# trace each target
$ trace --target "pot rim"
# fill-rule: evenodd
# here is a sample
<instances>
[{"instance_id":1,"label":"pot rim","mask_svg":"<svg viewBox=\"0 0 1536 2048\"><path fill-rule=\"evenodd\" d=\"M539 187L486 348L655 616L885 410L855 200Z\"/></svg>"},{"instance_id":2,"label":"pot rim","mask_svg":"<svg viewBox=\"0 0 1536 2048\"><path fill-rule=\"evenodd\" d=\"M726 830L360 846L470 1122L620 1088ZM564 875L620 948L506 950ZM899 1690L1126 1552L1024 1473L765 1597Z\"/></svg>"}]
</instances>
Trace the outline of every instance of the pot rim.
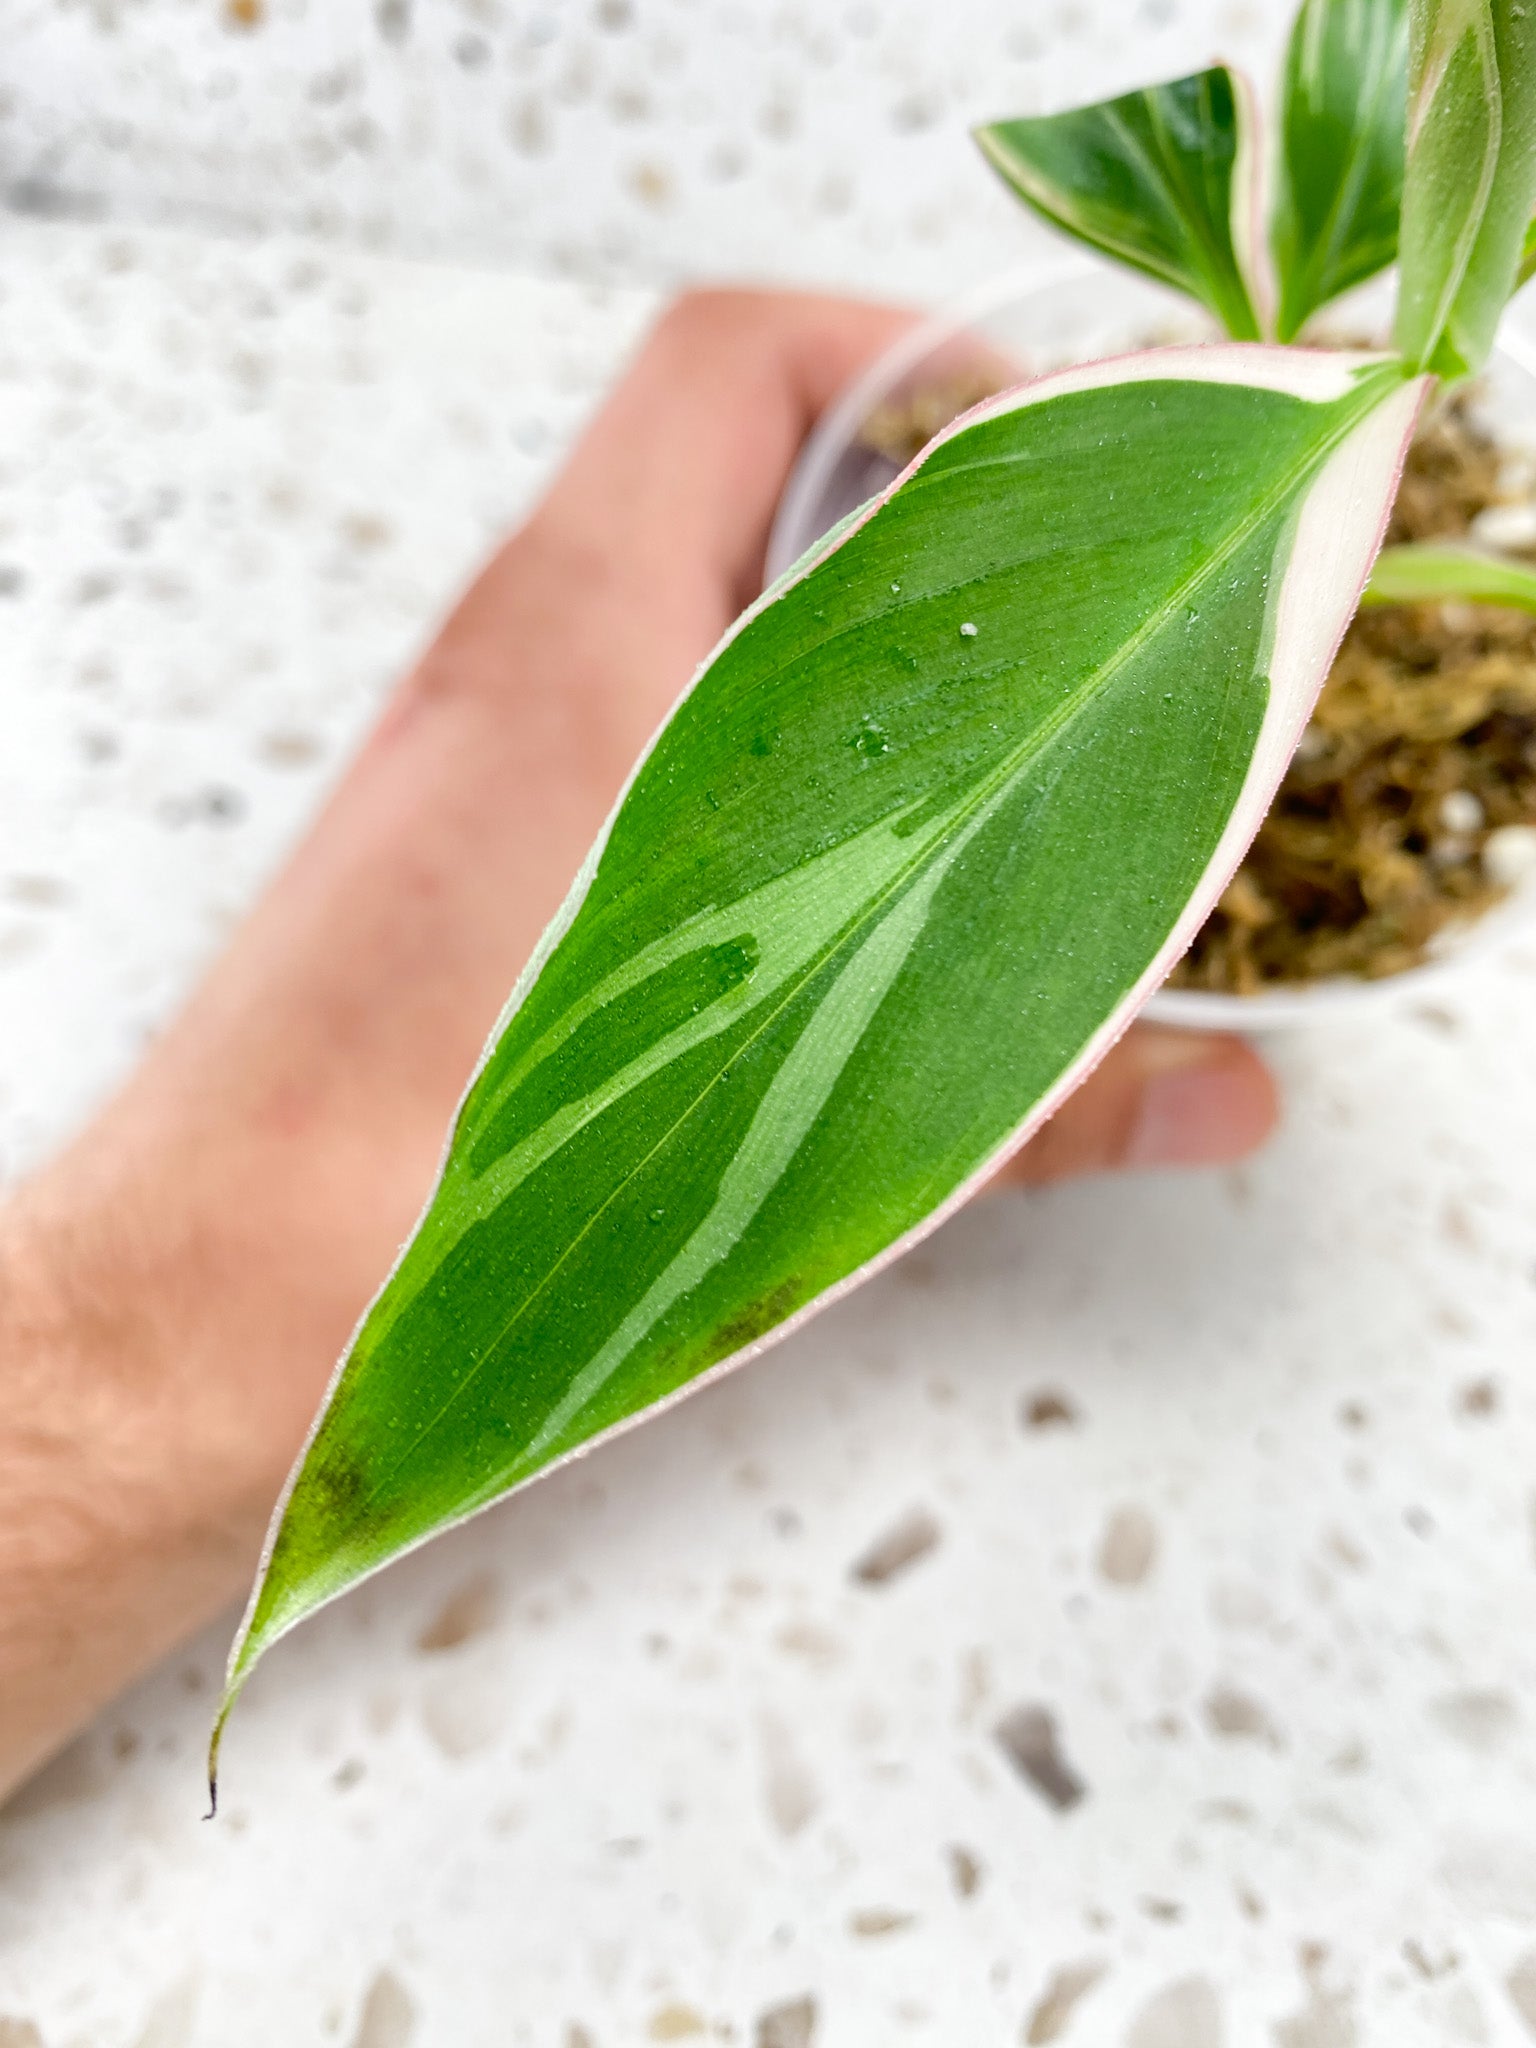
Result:
<instances>
[{"instance_id":1,"label":"pot rim","mask_svg":"<svg viewBox=\"0 0 1536 2048\"><path fill-rule=\"evenodd\" d=\"M1014 301L1031 300L1068 285L1099 280L1146 293L1149 303L1194 311L1180 296L1143 278L1122 277L1091 257L1074 253L1045 264L1036 261L1001 273L916 323L851 382L822 415L802 449L777 507L768 542L765 581L772 583L820 536L806 533L836 467L878 402L928 355L970 325ZM1433 999L1458 983L1465 969L1494 955L1536 923L1536 875L1514 885L1506 897L1469 923L1446 928L1444 952L1401 972L1372 980L1343 976L1280 986L1250 995L1192 989L1158 989L1139 1013L1152 1021L1198 1030L1256 1032L1373 1018L1407 1003ZM1536 386L1536 340L1512 329L1506 313L1494 349Z\"/></svg>"}]
</instances>

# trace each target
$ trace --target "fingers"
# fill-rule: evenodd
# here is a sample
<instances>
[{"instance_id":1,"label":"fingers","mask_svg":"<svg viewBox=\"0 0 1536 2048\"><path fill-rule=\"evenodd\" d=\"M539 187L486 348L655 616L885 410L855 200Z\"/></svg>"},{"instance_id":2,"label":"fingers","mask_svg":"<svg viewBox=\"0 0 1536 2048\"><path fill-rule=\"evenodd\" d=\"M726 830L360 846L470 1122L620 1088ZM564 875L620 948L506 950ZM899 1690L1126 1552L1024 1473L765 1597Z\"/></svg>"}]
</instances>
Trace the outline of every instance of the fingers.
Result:
<instances>
[{"instance_id":1,"label":"fingers","mask_svg":"<svg viewBox=\"0 0 1536 2048\"><path fill-rule=\"evenodd\" d=\"M657 322L625 376L594 420L537 517L590 551L617 548L651 576L703 571L718 586L724 623L757 594L771 518L796 454L819 415L843 388L913 322L913 315L892 308L814 295L743 291L710 291L685 294Z\"/></svg>"},{"instance_id":2,"label":"fingers","mask_svg":"<svg viewBox=\"0 0 1536 2048\"><path fill-rule=\"evenodd\" d=\"M1278 1106L1274 1080L1256 1053L1238 1037L1186 1033L1142 1024L1125 1037L1034 1139L1001 1170L994 1185L1040 1184L1073 1175L1124 1167L1147 1168L1222 1164L1238 1160L1260 1145L1276 1125Z\"/></svg>"}]
</instances>

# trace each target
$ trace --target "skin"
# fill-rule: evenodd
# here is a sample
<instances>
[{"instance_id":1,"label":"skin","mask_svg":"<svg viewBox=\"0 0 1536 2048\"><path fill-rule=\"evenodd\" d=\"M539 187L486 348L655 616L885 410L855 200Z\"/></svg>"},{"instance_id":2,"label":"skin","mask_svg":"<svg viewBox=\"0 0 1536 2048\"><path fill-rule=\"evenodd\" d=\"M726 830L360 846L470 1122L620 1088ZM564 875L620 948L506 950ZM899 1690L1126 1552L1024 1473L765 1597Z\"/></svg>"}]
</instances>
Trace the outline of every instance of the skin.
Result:
<instances>
[{"instance_id":1,"label":"skin","mask_svg":"<svg viewBox=\"0 0 1536 2048\"><path fill-rule=\"evenodd\" d=\"M807 297L711 292L689 296L664 315L535 514L482 571L410 676L309 836L185 1010L106 1112L0 1215L0 1797L132 1678L245 1591L272 1505L340 1350L431 1187L447 1122L489 1027L642 746L689 675L759 585L769 521L796 451L821 409L905 324L887 309ZM1026 1184L1114 1166L1230 1162L1263 1140L1276 1116L1270 1077L1241 1041L1137 1028L1004 1174Z\"/></svg>"}]
</instances>

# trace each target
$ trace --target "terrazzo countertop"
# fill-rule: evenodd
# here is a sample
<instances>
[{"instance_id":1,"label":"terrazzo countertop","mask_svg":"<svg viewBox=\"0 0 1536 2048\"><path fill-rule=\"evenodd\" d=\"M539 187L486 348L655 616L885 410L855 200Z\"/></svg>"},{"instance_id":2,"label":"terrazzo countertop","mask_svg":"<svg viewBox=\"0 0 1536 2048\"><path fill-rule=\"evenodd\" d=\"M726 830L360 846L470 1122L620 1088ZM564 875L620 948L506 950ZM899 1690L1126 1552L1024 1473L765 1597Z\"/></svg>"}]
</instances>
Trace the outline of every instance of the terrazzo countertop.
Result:
<instances>
[{"instance_id":1,"label":"terrazzo countertop","mask_svg":"<svg viewBox=\"0 0 1536 2048\"><path fill-rule=\"evenodd\" d=\"M1017 252L1050 246L977 161L966 130L977 120L1036 111L1193 69L1219 54L1268 76L1276 64L1290 9L1271 0L831 0L7 0L0 88L0 197L33 216L259 231L298 230L357 246L632 282L743 274L931 297L966 287Z\"/></svg>"},{"instance_id":2,"label":"terrazzo countertop","mask_svg":"<svg viewBox=\"0 0 1536 2048\"><path fill-rule=\"evenodd\" d=\"M1288 1109L1280 1139L1241 1172L1128 1179L991 1199L775 1353L392 1569L286 1641L250 1687L227 1742L221 1819L202 1824L201 1754L230 1626L215 1628L121 1701L0 1815L0 2048L620 2048L661 2041L811 2048L1067 2043L1069 2048L1530 2048L1536 2023L1536 936L1400 1015L1275 1043ZM533 245L477 235L495 209L471 194L429 263L344 233L223 240L189 226L198 181L187 144L182 211L131 178L102 220L0 221L0 1163L13 1176L70 1130L166 1015L338 773L394 675L492 538L520 513L657 303L636 278L717 261L704 213L671 223L615 283L596 260L563 277L498 267ZM7 120L40 137L78 47L124 85L123 123L151 117L166 74L129 59L172 8L21 8ZM1175 18L1129 50L1146 71L1201 57ZM792 269L790 218L764 199L751 232ZM534 16L485 6L457 32L495 38ZM271 28L319 38L318 18L271 0Z\"/></svg>"}]
</instances>

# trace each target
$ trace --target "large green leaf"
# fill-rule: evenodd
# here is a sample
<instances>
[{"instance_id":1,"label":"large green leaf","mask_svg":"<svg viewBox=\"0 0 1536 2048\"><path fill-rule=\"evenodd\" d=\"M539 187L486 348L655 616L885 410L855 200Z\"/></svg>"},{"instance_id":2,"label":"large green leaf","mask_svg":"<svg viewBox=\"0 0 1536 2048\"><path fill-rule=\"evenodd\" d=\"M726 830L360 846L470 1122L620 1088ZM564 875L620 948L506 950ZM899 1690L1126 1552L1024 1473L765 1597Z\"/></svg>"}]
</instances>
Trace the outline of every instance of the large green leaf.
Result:
<instances>
[{"instance_id":1,"label":"large green leaf","mask_svg":"<svg viewBox=\"0 0 1536 2048\"><path fill-rule=\"evenodd\" d=\"M1487 359L1502 309L1519 281L1526 231L1536 207L1536 12L1522 0L1412 0L1409 114L1401 234L1397 344L1408 361L1454 377L1476 369Z\"/></svg>"},{"instance_id":2,"label":"large green leaf","mask_svg":"<svg viewBox=\"0 0 1536 2048\"><path fill-rule=\"evenodd\" d=\"M415 1236L359 1330L287 1493L231 1667L227 1705L260 1653L305 1614L398 1554L760 1346L934 1225L1063 1099L1167 972L1235 866L1280 777L1375 551L1420 391L1392 360L1220 346L1160 352L1049 377L971 413L737 624L659 734L515 993L459 1113L441 1181Z\"/></svg>"},{"instance_id":3,"label":"large green leaf","mask_svg":"<svg viewBox=\"0 0 1536 2048\"><path fill-rule=\"evenodd\" d=\"M1015 193L1050 224L1207 304L1236 339L1260 335L1263 292L1255 273L1263 259L1257 225L1255 125L1249 91L1239 75L1220 65L1195 75L1060 114L997 122L975 130L982 151Z\"/></svg>"},{"instance_id":4,"label":"large green leaf","mask_svg":"<svg viewBox=\"0 0 1536 2048\"><path fill-rule=\"evenodd\" d=\"M1278 336L1289 341L1316 309L1388 266L1396 256L1402 191L1408 59L1408 0L1305 0L1292 31L1283 80L1277 195L1272 237L1279 283Z\"/></svg>"}]
</instances>

